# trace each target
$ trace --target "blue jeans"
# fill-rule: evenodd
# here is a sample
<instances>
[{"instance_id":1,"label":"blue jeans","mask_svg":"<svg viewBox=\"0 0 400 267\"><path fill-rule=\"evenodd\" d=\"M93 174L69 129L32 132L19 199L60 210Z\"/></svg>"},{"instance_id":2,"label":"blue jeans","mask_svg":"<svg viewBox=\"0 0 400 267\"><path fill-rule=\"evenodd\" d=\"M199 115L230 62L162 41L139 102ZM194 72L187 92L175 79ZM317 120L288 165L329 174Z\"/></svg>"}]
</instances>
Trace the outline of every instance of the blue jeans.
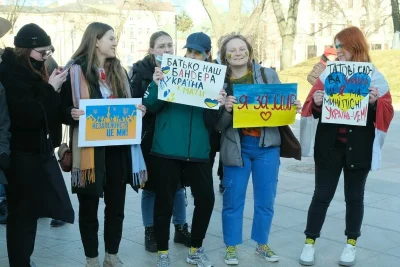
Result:
<instances>
[{"instance_id":1,"label":"blue jeans","mask_svg":"<svg viewBox=\"0 0 400 267\"><path fill-rule=\"evenodd\" d=\"M143 223L145 227L150 227L154 226L154 210L155 196L156 196L155 192L147 190L143 190L142 193L141 205L142 213L142 217ZM186 202L184 189L180 187L176 192L173 209L173 224L177 224L182 225L186 223Z\"/></svg>"},{"instance_id":2,"label":"blue jeans","mask_svg":"<svg viewBox=\"0 0 400 267\"><path fill-rule=\"evenodd\" d=\"M242 151L243 167L238 167L224 166L224 174L223 185L225 188L223 195L223 201L222 220L224 241L227 246L235 246L242 243L243 215L247 186L251 172L252 173L254 200L254 213L251 238L259 244L268 244L268 238L274 213L274 203L276 195L279 169L280 163L280 147L269 147L265 148L259 147L259 137L243 136L241 142Z\"/></svg>"},{"instance_id":3,"label":"blue jeans","mask_svg":"<svg viewBox=\"0 0 400 267\"><path fill-rule=\"evenodd\" d=\"M5 188L3 184L0 184L0 203L2 203L5 199L6 201L6 197Z\"/></svg>"}]
</instances>

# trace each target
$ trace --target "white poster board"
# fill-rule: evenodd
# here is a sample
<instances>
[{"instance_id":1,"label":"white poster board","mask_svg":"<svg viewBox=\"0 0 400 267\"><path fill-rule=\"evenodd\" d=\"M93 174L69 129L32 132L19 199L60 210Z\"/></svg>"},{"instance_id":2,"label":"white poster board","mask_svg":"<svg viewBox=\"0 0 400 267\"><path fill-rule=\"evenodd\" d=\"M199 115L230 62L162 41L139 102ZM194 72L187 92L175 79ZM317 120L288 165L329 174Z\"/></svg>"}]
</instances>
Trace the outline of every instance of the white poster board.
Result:
<instances>
[{"instance_id":1,"label":"white poster board","mask_svg":"<svg viewBox=\"0 0 400 267\"><path fill-rule=\"evenodd\" d=\"M218 109L219 107L218 101L220 90L223 88L226 70L226 66L187 58L164 54L161 66L161 68L164 74L164 78L159 84L158 99L165 101L210 109Z\"/></svg>"},{"instance_id":2,"label":"white poster board","mask_svg":"<svg viewBox=\"0 0 400 267\"><path fill-rule=\"evenodd\" d=\"M100 99L80 100L79 109L84 110L85 114L80 117L79 122L79 126L78 147L85 147L110 146L117 145L126 145L139 144L141 143L142 121L142 111L137 109L137 105L142 103L142 98L129 98L127 99Z\"/></svg>"},{"instance_id":3,"label":"white poster board","mask_svg":"<svg viewBox=\"0 0 400 267\"><path fill-rule=\"evenodd\" d=\"M329 61L325 70L322 74L320 78L324 85L325 92L323 101L321 123L331 123L349 125L365 126L367 121L369 98L369 90L371 83L371 78L373 69L373 65L370 63L352 62L342 62L338 61L332 62Z\"/></svg>"}]
</instances>

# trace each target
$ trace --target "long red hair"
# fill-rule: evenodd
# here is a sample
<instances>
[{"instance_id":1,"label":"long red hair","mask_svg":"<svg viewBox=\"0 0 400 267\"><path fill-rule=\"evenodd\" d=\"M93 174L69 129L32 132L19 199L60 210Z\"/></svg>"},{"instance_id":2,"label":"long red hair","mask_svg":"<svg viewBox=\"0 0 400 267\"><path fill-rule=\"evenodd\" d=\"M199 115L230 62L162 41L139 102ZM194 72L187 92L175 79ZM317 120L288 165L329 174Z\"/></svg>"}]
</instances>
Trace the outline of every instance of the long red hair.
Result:
<instances>
[{"instance_id":1,"label":"long red hair","mask_svg":"<svg viewBox=\"0 0 400 267\"><path fill-rule=\"evenodd\" d=\"M341 42L343 49L349 52L353 55L351 61L360 62L371 62L369 51L369 47L366 39L364 35L361 30L357 27L352 26L344 29L337 34L334 38L335 44L337 39Z\"/></svg>"}]
</instances>

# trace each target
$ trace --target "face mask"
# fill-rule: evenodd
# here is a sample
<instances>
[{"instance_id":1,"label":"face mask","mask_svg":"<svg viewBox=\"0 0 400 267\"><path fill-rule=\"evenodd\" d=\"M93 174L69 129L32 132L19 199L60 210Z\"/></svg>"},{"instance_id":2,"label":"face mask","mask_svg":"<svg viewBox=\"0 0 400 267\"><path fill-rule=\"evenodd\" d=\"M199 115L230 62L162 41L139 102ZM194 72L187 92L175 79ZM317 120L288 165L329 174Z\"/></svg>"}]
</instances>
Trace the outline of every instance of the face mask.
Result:
<instances>
[{"instance_id":1,"label":"face mask","mask_svg":"<svg viewBox=\"0 0 400 267\"><path fill-rule=\"evenodd\" d=\"M163 56L161 55L155 55L155 57L156 61L161 63L162 62Z\"/></svg>"},{"instance_id":2,"label":"face mask","mask_svg":"<svg viewBox=\"0 0 400 267\"><path fill-rule=\"evenodd\" d=\"M45 61L39 61L31 57L30 56L30 61L34 69L40 71L44 65Z\"/></svg>"}]
</instances>

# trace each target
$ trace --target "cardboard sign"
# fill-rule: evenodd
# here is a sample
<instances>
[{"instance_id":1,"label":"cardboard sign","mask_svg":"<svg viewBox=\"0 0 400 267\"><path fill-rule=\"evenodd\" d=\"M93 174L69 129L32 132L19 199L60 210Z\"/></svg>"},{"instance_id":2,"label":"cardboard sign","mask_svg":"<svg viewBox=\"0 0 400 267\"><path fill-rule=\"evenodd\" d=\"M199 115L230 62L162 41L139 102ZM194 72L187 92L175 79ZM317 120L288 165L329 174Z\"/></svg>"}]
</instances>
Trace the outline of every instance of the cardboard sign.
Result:
<instances>
[{"instance_id":1,"label":"cardboard sign","mask_svg":"<svg viewBox=\"0 0 400 267\"><path fill-rule=\"evenodd\" d=\"M234 106L233 124L233 128L260 127L272 127L293 124L295 120L296 111L296 107L293 103L297 98L297 84L234 84L233 89L237 102Z\"/></svg>"},{"instance_id":2,"label":"cardboard sign","mask_svg":"<svg viewBox=\"0 0 400 267\"><path fill-rule=\"evenodd\" d=\"M124 145L141 144L142 118L142 112L135 106L142 103L140 98L138 99L102 99L80 100L79 108L85 111L85 115L82 115L79 120L79 126L78 147L84 147L108 146L117 145Z\"/></svg>"},{"instance_id":3,"label":"cardboard sign","mask_svg":"<svg viewBox=\"0 0 400 267\"><path fill-rule=\"evenodd\" d=\"M176 103L211 109L219 109L218 99L220 90L223 88L226 70L226 66L187 58L164 54L161 66L161 68L164 74L164 79L160 81L159 85L158 98L161 100Z\"/></svg>"},{"instance_id":4,"label":"cardboard sign","mask_svg":"<svg viewBox=\"0 0 400 267\"><path fill-rule=\"evenodd\" d=\"M371 77L373 69L373 65L370 63L348 62L328 62L327 67L321 76L321 80L324 84L324 88L325 92L323 102L321 122L324 123L329 123L364 126L366 125L367 121L369 98L369 88L371 84Z\"/></svg>"}]
</instances>

